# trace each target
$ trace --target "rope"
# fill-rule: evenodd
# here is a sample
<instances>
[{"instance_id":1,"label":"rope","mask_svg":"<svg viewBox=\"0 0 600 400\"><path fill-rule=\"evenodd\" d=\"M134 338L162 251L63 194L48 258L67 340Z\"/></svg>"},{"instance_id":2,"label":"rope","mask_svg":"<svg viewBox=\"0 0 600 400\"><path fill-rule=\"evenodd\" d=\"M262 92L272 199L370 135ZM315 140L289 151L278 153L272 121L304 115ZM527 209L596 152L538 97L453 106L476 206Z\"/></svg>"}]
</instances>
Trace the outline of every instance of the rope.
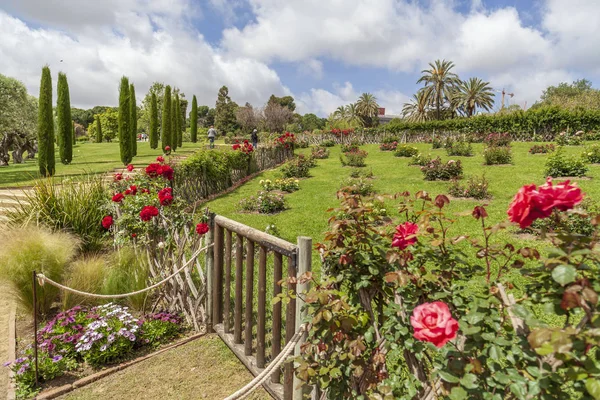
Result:
<instances>
[{"instance_id":1,"label":"rope","mask_svg":"<svg viewBox=\"0 0 600 400\"><path fill-rule=\"evenodd\" d=\"M308 324L303 324L289 342L275 359L258 375L248 384L236 392L225 399L226 400L239 400L245 398L261 386L269 377L273 371L284 363L289 355L294 349L296 345L304 333L308 328Z\"/></svg>"},{"instance_id":2,"label":"rope","mask_svg":"<svg viewBox=\"0 0 600 400\"><path fill-rule=\"evenodd\" d=\"M198 250L192 255L191 259L180 268L170 275L161 281L153 285L134 292L123 294L107 295L95 294L81 291L65 286L54 281L40 273L36 275L42 287L46 282L60 289L74 293L79 295L88 297L108 299L123 298L147 292L160 286L170 280L191 264L198 256L201 252L213 246L213 243Z\"/></svg>"}]
</instances>

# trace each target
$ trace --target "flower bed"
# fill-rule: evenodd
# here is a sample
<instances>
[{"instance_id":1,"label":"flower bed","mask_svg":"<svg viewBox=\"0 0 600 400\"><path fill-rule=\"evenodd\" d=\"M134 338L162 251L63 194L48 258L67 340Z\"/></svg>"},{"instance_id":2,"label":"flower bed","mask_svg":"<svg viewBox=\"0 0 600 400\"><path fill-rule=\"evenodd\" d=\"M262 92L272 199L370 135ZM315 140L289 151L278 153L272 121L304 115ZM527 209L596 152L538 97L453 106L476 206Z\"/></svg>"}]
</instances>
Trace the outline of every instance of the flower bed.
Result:
<instances>
[{"instance_id":1,"label":"flower bed","mask_svg":"<svg viewBox=\"0 0 600 400\"><path fill-rule=\"evenodd\" d=\"M328 149L325 147L318 146L320 147L316 147L312 148L311 152L311 156L315 159L325 159L329 158L330 153Z\"/></svg>"},{"instance_id":2,"label":"flower bed","mask_svg":"<svg viewBox=\"0 0 600 400\"><path fill-rule=\"evenodd\" d=\"M493 147L503 147L510 146L512 139L509 133L490 133L485 139L484 141L488 146Z\"/></svg>"},{"instance_id":3,"label":"flower bed","mask_svg":"<svg viewBox=\"0 0 600 400\"><path fill-rule=\"evenodd\" d=\"M529 150L530 155L531 154L544 154L554 152L556 148L554 144L551 143L549 144L533 145Z\"/></svg>"},{"instance_id":4,"label":"flower bed","mask_svg":"<svg viewBox=\"0 0 600 400\"><path fill-rule=\"evenodd\" d=\"M276 179L274 182L268 179L264 180L260 180L259 183L265 191L270 192L268 191L278 190L290 193L296 191L300 189L299 184L299 180L294 178L284 178L282 179Z\"/></svg>"},{"instance_id":5,"label":"flower bed","mask_svg":"<svg viewBox=\"0 0 600 400\"><path fill-rule=\"evenodd\" d=\"M309 169L315 166L316 164L315 160L311 158L308 158L303 155L298 155L295 159L288 161L281 169L284 178L305 178L310 176Z\"/></svg>"},{"instance_id":6,"label":"flower bed","mask_svg":"<svg viewBox=\"0 0 600 400\"><path fill-rule=\"evenodd\" d=\"M587 173L588 169L583 159L572 156L566 156L562 148L559 148L556 152L550 155L547 159L544 172L545 176L558 177L582 177Z\"/></svg>"},{"instance_id":7,"label":"flower bed","mask_svg":"<svg viewBox=\"0 0 600 400\"><path fill-rule=\"evenodd\" d=\"M241 212L256 212L262 214L273 214L285 210L286 206L286 203L283 195L266 191L259 191L256 196L252 196L243 199L239 202L238 207Z\"/></svg>"},{"instance_id":8,"label":"flower bed","mask_svg":"<svg viewBox=\"0 0 600 400\"><path fill-rule=\"evenodd\" d=\"M596 164L600 163L600 144L593 144L585 149L582 155L582 156L588 163L592 163Z\"/></svg>"},{"instance_id":9,"label":"flower bed","mask_svg":"<svg viewBox=\"0 0 600 400\"><path fill-rule=\"evenodd\" d=\"M422 153L418 153L418 154L412 156L410 161L408 165L426 166L430 163L432 159L431 154L426 155Z\"/></svg>"},{"instance_id":10,"label":"flower bed","mask_svg":"<svg viewBox=\"0 0 600 400\"><path fill-rule=\"evenodd\" d=\"M383 151L395 151L398 145L398 142L394 141L395 142L385 143L381 143L380 146L380 150Z\"/></svg>"},{"instance_id":11,"label":"flower bed","mask_svg":"<svg viewBox=\"0 0 600 400\"><path fill-rule=\"evenodd\" d=\"M510 146L487 146L484 150L484 165L495 165L512 164L512 154Z\"/></svg>"},{"instance_id":12,"label":"flower bed","mask_svg":"<svg viewBox=\"0 0 600 400\"><path fill-rule=\"evenodd\" d=\"M475 176L470 178L463 184L457 180L453 180L449 188L448 193L452 196L459 198L471 198L480 200L482 199L486 199L491 197L488 191L489 183L485 176L479 177Z\"/></svg>"},{"instance_id":13,"label":"flower bed","mask_svg":"<svg viewBox=\"0 0 600 400\"><path fill-rule=\"evenodd\" d=\"M353 151L345 152L340 155L340 160L343 166L362 167L366 166L365 160L368 155L367 151L361 150L355 150Z\"/></svg>"},{"instance_id":14,"label":"flower bed","mask_svg":"<svg viewBox=\"0 0 600 400\"><path fill-rule=\"evenodd\" d=\"M424 179L429 181L440 180L446 180L459 179L462 177L463 171L462 165L460 160L450 160L446 163L442 162L440 157L438 157L432 161L427 165L420 168L424 176Z\"/></svg>"},{"instance_id":15,"label":"flower bed","mask_svg":"<svg viewBox=\"0 0 600 400\"><path fill-rule=\"evenodd\" d=\"M471 143L463 140L447 140L445 147L448 156L473 156L473 151Z\"/></svg>"},{"instance_id":16,"label":"flower bed","mask_svg":"<svg viewBox=\"0 0 600 400\"><path fill-rule=\"evenodd\" d=\"M418 154L419 152L417 148L415 147L404 144L403 144L396 147L394 154L395 157L413 157L413 156Z\"/></svg>"}]
</instances>

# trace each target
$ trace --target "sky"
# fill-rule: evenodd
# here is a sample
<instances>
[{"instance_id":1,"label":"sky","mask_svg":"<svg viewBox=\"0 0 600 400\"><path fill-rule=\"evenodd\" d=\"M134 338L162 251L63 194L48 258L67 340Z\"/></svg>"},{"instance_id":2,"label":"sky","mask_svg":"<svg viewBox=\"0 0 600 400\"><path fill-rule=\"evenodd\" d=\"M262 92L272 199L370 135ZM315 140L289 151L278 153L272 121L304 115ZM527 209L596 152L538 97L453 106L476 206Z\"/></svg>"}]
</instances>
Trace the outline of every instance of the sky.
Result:
<instances>
[{"instance_id":1,"label":"sky","mask_svg":"<svg viewBox=\"0 0 600 400\"><path fill-rule=\"evenodd\" d=\"M240 104L264 105L271 94L294 96L300 114L311 112L325 117L339 106L355 101L362 92L373 93L387 114L400 114L402 107L421 86L416 83L421 71L436 59L452 60L461 79L476 76L488 81L494 90L515 93L510 102L527 108L538 99L546 87L583 78L600 83L600 47L596 42L600 34L600 0L91 0L0 0L0 73L23 81L30 93L37 96L42 66L50 65L55 85L59 71L67 73L73 107L88 108L98 105L117 106L119 80L124 74L134 83L139 103L152 83L156 81L178 87L189 99L196 94L199 104L214 107L219 87L226 85L233 100ZM495 107L501 107L499 95Z\"/></svg>"}]
</instances>

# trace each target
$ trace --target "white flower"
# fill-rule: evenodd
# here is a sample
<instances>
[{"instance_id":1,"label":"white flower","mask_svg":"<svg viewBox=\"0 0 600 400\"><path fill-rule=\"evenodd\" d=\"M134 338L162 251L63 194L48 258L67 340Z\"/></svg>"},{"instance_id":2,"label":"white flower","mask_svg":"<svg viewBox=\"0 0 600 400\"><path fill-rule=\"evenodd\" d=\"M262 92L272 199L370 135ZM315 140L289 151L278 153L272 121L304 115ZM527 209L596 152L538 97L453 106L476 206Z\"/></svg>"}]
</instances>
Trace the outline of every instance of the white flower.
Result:
<instances>
[{"instance_id":1,"label":"white flower","mask_svg":"<svg viewBox=\"0 0 600 400\"><path fill-rule=\"evenodd\" d=\"M158 244L158 248L160 249L164 249L165 245L165 243L163 242L159 242Z\"/></svg>"}]
</instances>

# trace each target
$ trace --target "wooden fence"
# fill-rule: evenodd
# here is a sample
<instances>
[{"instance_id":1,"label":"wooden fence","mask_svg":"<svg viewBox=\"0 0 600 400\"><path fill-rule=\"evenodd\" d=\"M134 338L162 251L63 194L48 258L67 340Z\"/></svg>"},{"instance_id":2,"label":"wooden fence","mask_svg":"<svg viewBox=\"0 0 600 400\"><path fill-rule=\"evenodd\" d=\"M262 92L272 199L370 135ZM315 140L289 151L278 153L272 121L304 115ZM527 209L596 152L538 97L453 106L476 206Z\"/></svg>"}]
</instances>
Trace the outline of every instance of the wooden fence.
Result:
<instances>
[{"instance_id":1,"label":"wooden fence","mask_svg":"<svg viewBox=\"0 0 600 400\"><path fill-rule=\"evenodd\" d=\"M214 246L208 254L207 273L209 324L254 376L259 375L291 339L299 328L302 320L300 299L292 299L285 305L280 301L274 303L270 301L285 289L290 293L306 289L295 283L280 284L286 268L288 277L296 277L311 269L312 239L301 237L296 245L224 217L216 215L212 220L212 229L208 239ZM286 363L283 371L275 370L268 382L262 386L276 399L300 399L306 388L299 387L298 382L294 383L293 363ZM297 345L296 354L300 351Z\"/></svg>"}]
</instances>

